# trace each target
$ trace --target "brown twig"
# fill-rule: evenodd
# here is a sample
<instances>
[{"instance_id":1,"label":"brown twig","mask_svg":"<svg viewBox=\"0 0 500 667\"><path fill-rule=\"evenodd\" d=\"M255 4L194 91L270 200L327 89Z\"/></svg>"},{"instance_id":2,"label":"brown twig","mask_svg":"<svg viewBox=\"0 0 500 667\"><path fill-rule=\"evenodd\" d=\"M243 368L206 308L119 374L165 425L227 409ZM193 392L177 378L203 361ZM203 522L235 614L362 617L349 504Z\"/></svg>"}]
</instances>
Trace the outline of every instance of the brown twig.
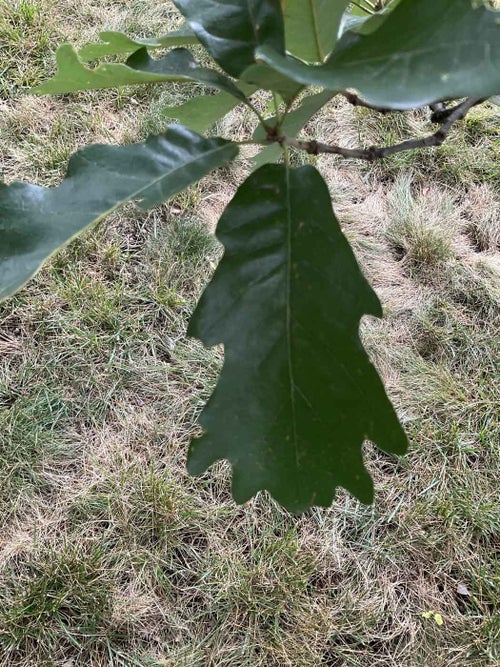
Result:
<instances>
[{"instance_id":1,"label":"brown twig","mask_svg":"<svg viewBox=\"0 0 500 667\"><path fill-rule=\"evenodd\" d=\"M371 104L365 101L357 95L348 91L340 92L351 105L356 106L363 107L372 110L376 111L382 114L395 113L400 112L400 110L388 108L376 105Z\"/></svg>"},{"instance_id":2,"label":"brown twig","mask_svg":"<svg viewBox=\"0 0 500 667\"><path fill-rule=\"evenodd\" d=\"M454 112L461 107L461 104L451 107L446 107L443 103L429 106L433 112L431 116L431 122L436 123L442 123L447 120L450 116ZM473 106L484 102L484 99L480 99L478 98Z\"/></svg>"},{"instance_id":3,"label":"brown twig","mask_svg":"<svg viewBox=\"0 0 500 667\"><path fill-rule=\"evenodd\" d=\"M372 104L367 102L354 93L348 91L344 91L340 93L351 105L366 108L383 114L394 113L402 113L404 110L390 108ZM440 123L444 121L452 110L447 108L444 102L440 101L429 105L430 110L434 113L431 117L432 122Z\"/></svg>"},{"instance_id":4,"label":"brown twig","mask_svg":"<svg viewBox=\"0 0 500 667\"><path fill-rule=\"evenodd\" d=\"M446 110L446 105L444 102L440 101L429 105L430 110L433 112L439 112L445 110Z\"/></svg>"},{"instance_id":5,"label":"brown twig","mask_svg":"<svg viewBox=\"0 0 500 667\"><path fill-rule=\"evenodd\" d=\"M324 154L336 154L346 158L352 158L373 161L401 152L420 148L440 146L446 139L454 123L464 118L471 108L483 101L478 98L470 98L454 107L447 110L446 119L438 130L433 134L421 139L411 139L392 146L349 149L338 146L321 143L314 140L310 141L299 140L284 136L268 136L269 141L275 141L283 145L288 145L313 155Z\"/></svg>"}]
</instances>

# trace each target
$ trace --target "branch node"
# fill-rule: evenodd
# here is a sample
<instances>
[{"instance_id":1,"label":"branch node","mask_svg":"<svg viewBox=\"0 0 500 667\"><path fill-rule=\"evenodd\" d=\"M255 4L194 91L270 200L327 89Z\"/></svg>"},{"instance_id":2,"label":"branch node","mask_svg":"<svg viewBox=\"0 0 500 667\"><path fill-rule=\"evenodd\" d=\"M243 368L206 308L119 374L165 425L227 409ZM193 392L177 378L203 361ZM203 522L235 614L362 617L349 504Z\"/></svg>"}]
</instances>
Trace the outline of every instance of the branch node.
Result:
<instances>
[{"instance_id":1,"label":"branch node","mask_svg":"<svg viewBox=\"0 0 500 667\"><path fill-rule=\"evenodd\" d=\"M318 142L314 140L307 141L291 138L284 135L277 136L277 129L274 133L268 133L268 140L288 145L312 155L325 154L335 154L347 158L361 159L371 162L401 152L426 147L432 147L439 146L444 142L455 122L462 120L473 107L485 100L477 98L469 98L454 107L443 109L439 109L435 112L444 115L444 121L439 129L435 133L420 139L410 139L397 144L383 147L371 146L367 148L356 148L352 149ZM362 101L357 104L365 105ZM358 100L357 96L353 96Z\"/></svg>"},{"instance_id":2,"label":"branch node","mask_svg":"<svg viewBox=\"0 0 500 667\"><path fill-rule=\"evenodd\" d=\"M317 141L312 139L309 143L309 147L308 152L312 155L318 155L319 153L319 145Z\"/></svg>"}]
</instances>

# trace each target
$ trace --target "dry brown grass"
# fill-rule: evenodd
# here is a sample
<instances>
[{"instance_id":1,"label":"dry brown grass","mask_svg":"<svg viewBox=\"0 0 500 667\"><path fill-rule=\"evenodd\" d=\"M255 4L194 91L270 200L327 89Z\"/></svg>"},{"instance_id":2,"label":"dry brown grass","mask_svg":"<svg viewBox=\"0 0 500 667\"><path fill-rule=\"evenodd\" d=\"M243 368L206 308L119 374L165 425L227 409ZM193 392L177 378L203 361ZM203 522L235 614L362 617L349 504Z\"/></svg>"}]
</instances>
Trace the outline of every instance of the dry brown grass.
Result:
<instances>
[{"instance_id":1,"label":"dry brown grass","mask_svg":"<svg viewBox=\"0 0 500 667\"><path fill-rule=\"evenodd\" d=\"M338 216L385 308L385 320L363 322L363 338L386 382L411 438L410 454L398 460L367 446L366 457L377 487L376 505L367 508L340 492L331 508L292 518L263 493L242 508L231 501L229 468L222 463L198 480L185 473L186 447L196 429L195 418L214 385L221 361L221 350L208 350L184 336L187 318L220 253L210 231L248 166L243 162L222 176L210 178L147 215L129 207L62 252L27 288L0 308L0 663L4 667L150 666L193 667L494 667L499 658L498 587L499 367L499 169L491 127L499 129L498 115L477 109L463 135L457 133L446 150L395 158L371 169L360 163L321 158L316 161L329 183ZM0 64L21 73L1 105L0 166L5 179L28 178L48 185L59 180L69 153L87 142L128 140L161 123L162 94L156 90L80 95L74 98L40 99L20 96L16 86L32 83L52 67L51 49L65 36L83 41L94 37L100 26L144 34L163 31L176 20L169 3L101 1L29 0L37 16L23 27L32 49L24 58L10 40L0 53ZM377 117L336 102L310 124L306 134L346 144L373 143L427 128L425 115ZM234 137L249 129L248 118L238 110L220 126ZM0 35L11 34L13 3L0 18ZM421 615L429 610L442 614L443 626Z\"/></svg>"}]
</instances>

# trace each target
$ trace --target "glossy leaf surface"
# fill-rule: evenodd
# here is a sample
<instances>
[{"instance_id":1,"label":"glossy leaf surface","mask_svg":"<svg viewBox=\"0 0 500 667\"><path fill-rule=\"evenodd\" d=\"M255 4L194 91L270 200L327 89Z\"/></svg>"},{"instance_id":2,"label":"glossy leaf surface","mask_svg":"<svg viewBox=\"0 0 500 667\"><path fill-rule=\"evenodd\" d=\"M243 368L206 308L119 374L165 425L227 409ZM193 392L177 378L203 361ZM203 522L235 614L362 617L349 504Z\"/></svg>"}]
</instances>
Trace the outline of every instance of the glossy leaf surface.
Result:
<instances>
[{"instance_id":1,"label":"glossy leaf surface","mask_svg":"<svg viewBox=\"0 0 500 667\"><path fill-rule=\"evenodd\" d=\"M255 61L254 52L257 46L267 44L280 53L284 53L284 25L279 0L188 0L174 0L174 4L179 8L201 43L226 72L235 77L239 77L241 73Z\"/></svg>"},{"instance_id":2,"label":"glossy leaf surface","mask_svg":"<svg viewBox=\"0 0 500 667\"><path fill-rule=\"evenodd\" d=\"M241 102L246 103L247 99L244 93L231 79L217 71L212 69L198 66L191 53L185 49L175 49L160 59L153 59L145 47L131 55L125 64L135 70L152 75L164 76L171 70L173 75L188 81L196 81L229 93Z\"/></svg>"},{"instance_id":3,"label":"glossy leaf surface","mask_svg":"<svg viewBox=\"0 0 500 667\"><path fill-rule=\"evenodd\" d=\"M334 48L336 41L342 16L349 4L349 0L282 0L282 5L285 23L286 48L293 55L303 60L311 62L323 62Z\"/></svg>"},{"instance_id":4,"label":"glossy leaf surface","mask_svg":"<svg viewBox=\"0 0 500 667\"><path fill-rule=\"evenodd\" d=\"M12 294L37 272L44 260L79 233L126 201L137 200L142 207L147 208L162 202L236 156L238 150L236 145L221 139L206 139L181 126L171 126L164 135L149 138L146 142L122 146L94 145L78 151L70 160L66 178L58 187L50 189L22 183L6 186L0 183L0 300Z\"/></svg>"},{"instance_id":5,"label":"glossy leaf surface","mask_svg":"<svg viewBox=\"0 0 500 667\"><path fill-rule=\"evenodd\" d=\"M154 49L183 46L198 44L198 40L189 28L185 27L161 37L155 38L131 38L123 33L116 31L104 31L99 33L101 42L88 44L81 48L78 52L80 59L86 62L109 56L123 55L130 54L142 48Z\"/></svg>"},{"instance_id":6,"label":"glossy leaf surface","mask_svg":"<svg viewBox=\"0 0 500 667\"><path fill-rule=\"evenodd\" d=\"M58 70L53 78L31 91L36 94L49 94L68 93L92 89L100 89L144 83L158 83L172 81L197 81L228 92L241 101L245 100L244 94L225 76L214 70L198 66L192 55L188 50L180 48L172 50L163 58L156 60L152 59L145 48L137 51L124 63L104 63L95 68L90 68L84 65L72 45L64 44L58 50L56 55Z\"/></svg>"},{"instance_id":7,"label":"glossy leaf surface","mask_svg":"<svg viewBox=\"0 0 500 667\"><path fill-rule=\"evenodd\" d=\"M441 99L453 99L469 96L486 98L500 92L500 13L483 6L475 9L471 0L402 0L393 9L377 19L377 29L367 34L357 34L352 31L347 32L338 43L332 55L324 65L310 66L283 55L267 45L256 49L258 58L300 83L320 86L333 90L355 89L366 101L388 107L403 109L419 107Z\"/></svg>"},{"instance_id":8,"label":"glossy leaf surface","mask_svg":"<svg viewBox=\"0 0 500 667\"><path fill-rule=\"evenodd\" d=\"M267 165L251 175L239 190L218 224L217 235L226 250L212 281L204 293L191 320L188 333L201 339L207 346L224 343L225 361L219 382L200 419L206 433L192 443L187 468L198 475L216 460L227 458L233 466L233 496L241 503L261 489L266 489L290 511L302 511L312 505L330 505L337 486L343 486L365 503L373 500L373 484L363 464L361 446L365 438L370 438L386 451L401 453L406 450L406 438L377 373L362 347L357 329L363 314L382 315L380 303L362 274L332 211L328 189L319 173L312 166L289 171L284 165Z\"/></svg>"}]
</instances>

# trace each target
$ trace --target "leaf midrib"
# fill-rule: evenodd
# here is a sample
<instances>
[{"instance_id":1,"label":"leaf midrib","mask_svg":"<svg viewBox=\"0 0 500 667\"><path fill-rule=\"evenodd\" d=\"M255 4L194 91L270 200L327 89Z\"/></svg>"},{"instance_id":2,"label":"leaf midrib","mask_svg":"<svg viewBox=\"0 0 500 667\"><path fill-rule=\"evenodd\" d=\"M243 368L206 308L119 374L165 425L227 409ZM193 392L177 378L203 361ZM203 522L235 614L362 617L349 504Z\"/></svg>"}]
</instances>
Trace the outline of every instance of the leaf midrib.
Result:
<instances>
[{"instance_id":1,"label":"leaf midrib","mask_svg":"<svg viewBox=\"0 0 500 667\"><path fill-rule=\"evenodd\" d=\"M319 31L317 11L316 4L315 0L309 0L311 10L312 24L314 37L316 45L316 49L319 62L323 62L325 57L323 53Z\"/></svg>"},{"instance_id":2,"label":"leaf midrib","mask_svg":"<svg viewBox=\"0 0 500 667\"><path fill-rule=\"evenodd\" d=\"M296 422L295 387L292 352L292 330L291 294L292 272L292 226L291 201L290 166L286 161L286 204L287 240L286 292L285 299L286 316L285 321L286 333L288 373L290 386L290 398L291 412L292 436L295 458L296 472L297 470L296 481L299 489L299 497L301 497L301 484L299 470L299 457Z\"/></svg>"},{"instance_id":3,"label":"leaf midrib","mask_svg":"<svg viewBox=\"0 0 500 667\"><path fill-rule=\"evenodd\" d=\"M160 176L154 179L146 185L143 186L126 198L121 200L103 214L94 220L95 221L99 220L103 215L107 215L117 208L125 203L136 199L146 190L156 185L161 181L170 176L174 175L178 172L201 160L201 159L217 153L231 146L231 142L226 144L222 145L203 153L195 158L185 162L180 166L167 172L165 172ZM84 156L89 164L93 164Z\"/></svg>"}]
</instances>

